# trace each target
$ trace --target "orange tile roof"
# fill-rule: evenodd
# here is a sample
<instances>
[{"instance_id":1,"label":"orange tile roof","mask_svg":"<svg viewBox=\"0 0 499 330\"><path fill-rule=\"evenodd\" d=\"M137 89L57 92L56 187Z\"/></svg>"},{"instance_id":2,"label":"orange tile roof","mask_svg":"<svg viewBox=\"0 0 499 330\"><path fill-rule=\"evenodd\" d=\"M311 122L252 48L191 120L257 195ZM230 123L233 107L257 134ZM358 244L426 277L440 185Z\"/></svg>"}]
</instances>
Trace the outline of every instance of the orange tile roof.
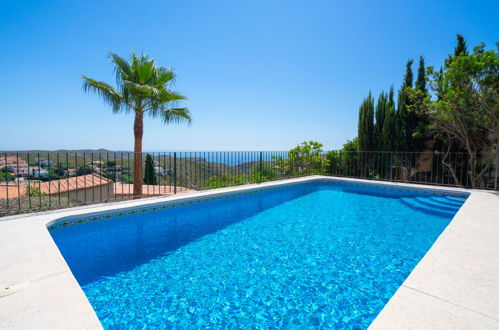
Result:
<instances>
[{"instance_id":1,"label":"orange tile roof","mask_svg":"<svg viewBox=\"0 0 499 330\"><path fill-rule=\"evenodd\" d=\"M31 184L30 186L39 188L43 194L55 194L82 189L95 187L111 183L113 181L93 173L91 174L83 175L45 182ZM19 196L26 196L26 188L29 185L5 184L0 183L0 198L16 198Z\"/></svg>"}]
</instances>

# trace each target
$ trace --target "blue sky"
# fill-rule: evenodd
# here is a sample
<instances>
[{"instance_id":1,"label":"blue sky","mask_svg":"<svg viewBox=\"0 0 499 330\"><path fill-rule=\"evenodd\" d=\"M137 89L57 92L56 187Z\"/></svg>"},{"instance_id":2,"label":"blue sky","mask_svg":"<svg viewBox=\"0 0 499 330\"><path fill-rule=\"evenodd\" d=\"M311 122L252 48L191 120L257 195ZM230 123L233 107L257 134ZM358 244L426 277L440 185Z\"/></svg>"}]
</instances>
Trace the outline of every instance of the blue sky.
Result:
<instances>
[{"instance_id":1,"label":"blue sky","mask_svg":"<svg viewBox=\"0 0 499 330\"><path fill-rule=\"evenodd\" d=\"M321 141L327 149L340 147L347 140L356 136L358 104L370 90L375 94L393 85L399 88L407 59L424 55L428 65L439 65L454 46L456 33L463 33L470 47L485 41L490 49L499 38L499 1L267 1L31 1L23 1L1 1L0 6L0 138L0 150L108 148L114 150L131 150L133 146L133 115L116 115L94 95L84 94L81 88L81 74L114 84L113 68L106 56L109 50L125 56L132 51L149 53L160 65L174 67L177 74L177 89L190 99L186 103L193 115L192 126L163 126L159 120L145 119L144 150L287 150L303 140Z\"/></svg>"}]
</instances>

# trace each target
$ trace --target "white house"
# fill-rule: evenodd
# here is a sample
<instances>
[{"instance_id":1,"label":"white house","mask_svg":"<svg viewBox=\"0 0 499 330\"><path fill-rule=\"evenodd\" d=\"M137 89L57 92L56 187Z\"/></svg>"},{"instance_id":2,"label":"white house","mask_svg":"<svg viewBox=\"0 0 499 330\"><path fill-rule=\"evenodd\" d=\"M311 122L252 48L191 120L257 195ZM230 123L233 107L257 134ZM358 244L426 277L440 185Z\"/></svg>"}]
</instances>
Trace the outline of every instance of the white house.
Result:
<instances>
[{"instance_id":1,"label":"white house","mask_svg":"<svg viewBox=\"0 0 499 330\"><path fill-rule=\"evenodd\" d=\"M155 173L160 175L164 175L165 173L165 168L157 166L155 166L154 169Z\"/></svg>"},{"instance_id":2,"label":"white house","mask_svg":"<svg viewBox=\"0 0 499 330\"><path fill-rule=\"evenodd\" d=\"M53 163L55 162L46 160L43 158L38 158L36 161L37 165L42 166L51 167L55 164Z\"/></svg>"},{"instance_id":3,"label":"white house","mask_svg":"<svg viewBox=\"0 0 499 330\"><path fill-rule=\"evenodd\" d=\"M45 177L49 175L49 171L39 166L31 166L33 167L29 167L29 175L37 177Z\"/></svg>"}]
</instances>

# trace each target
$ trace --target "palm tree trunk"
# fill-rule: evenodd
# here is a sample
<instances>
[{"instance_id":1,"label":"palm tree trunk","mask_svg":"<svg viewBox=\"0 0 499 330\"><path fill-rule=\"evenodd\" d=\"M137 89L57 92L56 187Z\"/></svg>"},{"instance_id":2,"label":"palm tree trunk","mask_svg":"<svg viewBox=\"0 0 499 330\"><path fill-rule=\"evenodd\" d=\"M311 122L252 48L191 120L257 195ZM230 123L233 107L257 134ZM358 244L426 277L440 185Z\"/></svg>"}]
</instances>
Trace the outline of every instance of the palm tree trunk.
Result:
<instances>
[{"instance_id":1,"label":"palm tree trunk","mask_svg":"<svg viewBox=\"0 0 499 330\"><path fill-rule=\"evenodd\" d=\"M134 129L134 185L133 192L134 198L139 198L142 194L142 148L143 126L143 112L135 112Z\"/></svg>"}]
</instances>

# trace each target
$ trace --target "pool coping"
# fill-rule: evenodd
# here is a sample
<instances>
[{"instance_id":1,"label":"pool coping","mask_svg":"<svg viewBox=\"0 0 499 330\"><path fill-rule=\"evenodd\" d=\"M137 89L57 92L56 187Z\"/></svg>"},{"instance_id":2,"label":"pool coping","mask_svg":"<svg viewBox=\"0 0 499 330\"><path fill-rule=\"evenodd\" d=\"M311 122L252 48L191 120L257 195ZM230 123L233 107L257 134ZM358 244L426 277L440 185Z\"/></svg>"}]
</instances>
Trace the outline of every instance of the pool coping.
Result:
<instances>
[{"instance_id":1,"label":"pool coping","mask_svg":"<svg viewBox=\"0 0 499 330\"><path fill-rule=\"evenodd\" d=\"M126 208L146 208L154 205L225 196L231 197L239 193L266 190L292 184L297 184L320 180L345 182L357 184L439 193L470 194L467 200L447 227L397 291L371 325L371 329L456 328L499 328L499 246L499 193L479 190L323 176L311 176L303 178L284 180L168 196L155 197L137 200L110 203L25 215L0 218L0 285L6 284L20 291L0 298L0 328L40 328L63 329L74 328L97 329L102 328L96 315L47 230L48 225L62 222L64 218L103 213Z\"/></svg>"}]
</instances>

